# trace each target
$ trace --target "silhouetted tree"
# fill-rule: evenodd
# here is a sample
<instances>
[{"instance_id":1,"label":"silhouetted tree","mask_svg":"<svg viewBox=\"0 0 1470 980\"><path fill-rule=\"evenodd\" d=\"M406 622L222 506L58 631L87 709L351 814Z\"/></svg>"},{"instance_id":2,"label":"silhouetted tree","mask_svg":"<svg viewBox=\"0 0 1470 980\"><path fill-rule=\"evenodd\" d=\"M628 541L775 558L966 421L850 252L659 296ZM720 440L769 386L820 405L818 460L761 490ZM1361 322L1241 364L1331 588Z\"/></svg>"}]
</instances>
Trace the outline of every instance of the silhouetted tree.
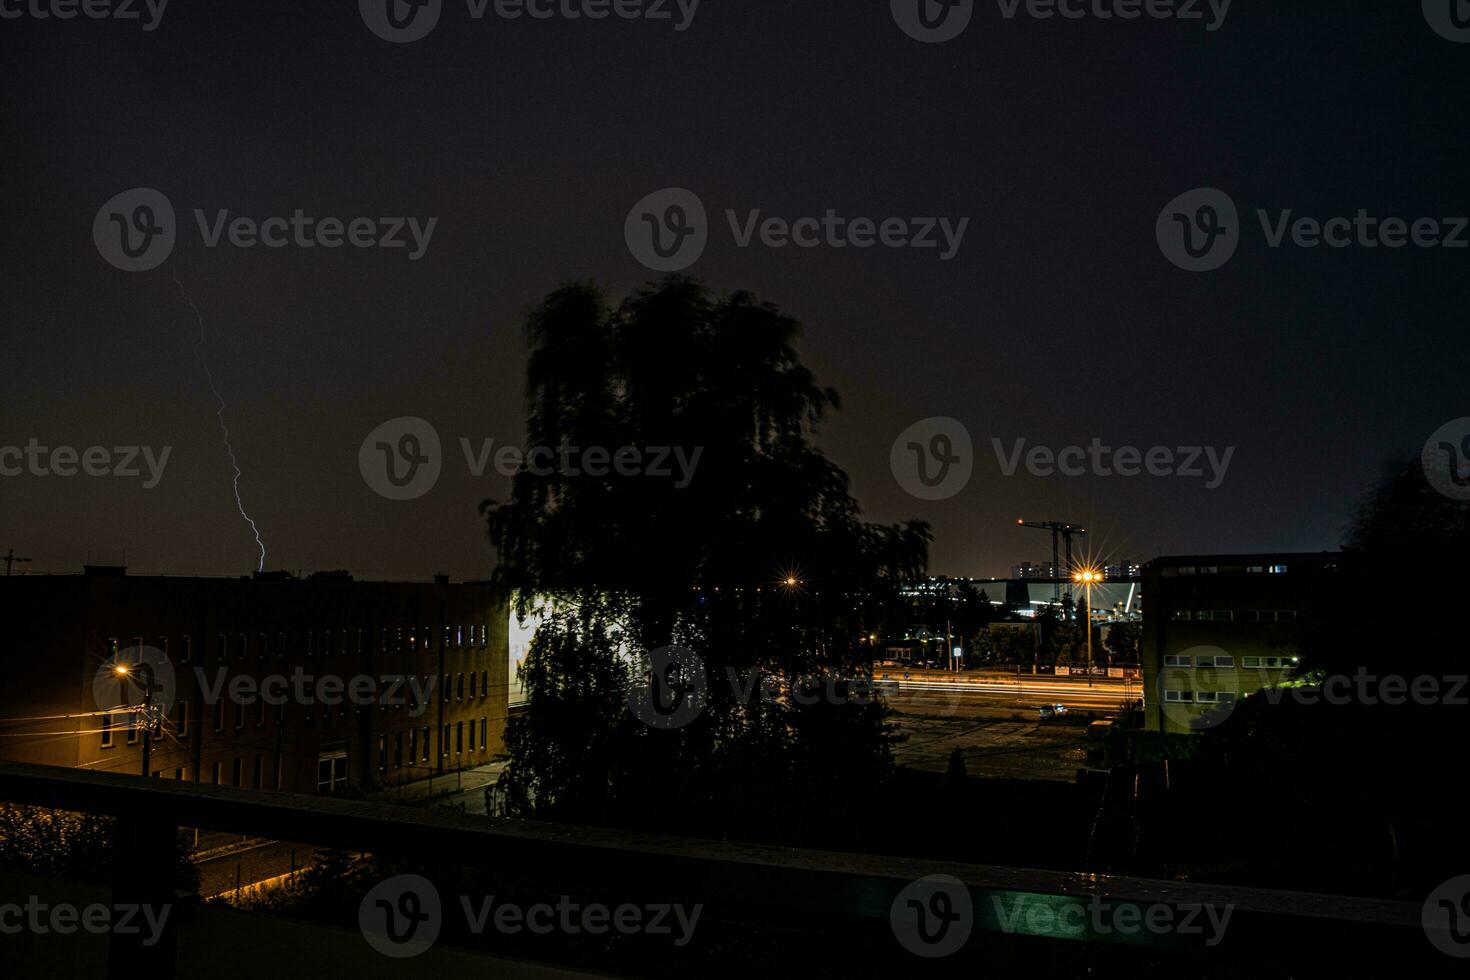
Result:
<instances>
[{"instance_id":1,"label":"silhouetted tree","mask_svg":"<svg viewBox=\"0 0 1470 980\"><path fill-rule=\"evenodd\" d=\"M680 832L824 839L860 831L854 801L885 776L889 762L884 706L846 697L846 679L868 675L874 647L865 637L893 606L898 584L923 574L931 532L922 521L886 527L862 522L845 474L811 442L818 423L839 402L834 391L818 386L795 352L798 323L742 291L715 298L698 282L675 276L638 291L614 309L595 286L579 283L557 290L529 314L527 447L597 449L615 461L621 448L672 447L670 476L555 464L516 473L509 501L482 505L499 559L494 580L524 606L538 596L578 614L556 622L528 659L526 719L512 725L509 739L512 811L615 823L678 823ZM709 682L708 706L692 724L667 732L631 723L622 706L623 665L676 642L701 656ZM805 677L833 679L843 698L744 697L743 678L773 676L785 691ZM609 775L590 789L571 775L593 764L605 762Z\"/></svg>"}]
</instances>

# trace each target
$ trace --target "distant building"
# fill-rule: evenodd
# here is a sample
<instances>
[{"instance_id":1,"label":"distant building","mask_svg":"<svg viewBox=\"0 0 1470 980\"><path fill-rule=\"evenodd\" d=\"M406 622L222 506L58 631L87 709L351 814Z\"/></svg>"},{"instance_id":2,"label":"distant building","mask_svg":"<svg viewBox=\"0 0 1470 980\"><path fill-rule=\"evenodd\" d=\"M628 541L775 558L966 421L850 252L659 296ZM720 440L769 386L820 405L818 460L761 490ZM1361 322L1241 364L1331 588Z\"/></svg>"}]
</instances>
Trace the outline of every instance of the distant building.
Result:
<instances>
[{"instance_id":1,"label":"distant building","mask_svg":"<svg viewBox=\"0 0 1470 980\"><path fill-rule=\"evenodd\" d=\"M1160 557L1143 567L1144 612L1140 654L1144 675L1146 728L1166 732L1189 732L1209 727L1227 717L1238 699L1291 678L1299 662L1303 627L1327 602L1343 557L1338 552Z\"/></svg>"},{"instance_id":2,"label":"distant building","mask_svg":"<svg viewBox=\"0 0 1470 980\"><path fill-rule=\"evenodd\" d=\"M0 715L0 759L141 774L145 733L152 730L150 775L262 789L333 793L351 785L391 785L484 763L503 751L508 688L507 611L485 584L355 582L344 572L300 581L280 574L243 578L131 577L120 568L89 568L85 575L0 578L0 613L8 695ZM158 707L142 712L145 699Z\"/></svg>"},{"instance_id":3,"label":"distant building","mask_svg":"<svg viewBox=\"0 0 1470 980\"><path fill-rule=\"evenodd\" d=\"M1017 565L1012 566L1010 578L1018 580L1038 579L1051 580L1057 577L1053 566L1050 562L1040 563L1023 562Z\"/></svg>"}]
</instances>

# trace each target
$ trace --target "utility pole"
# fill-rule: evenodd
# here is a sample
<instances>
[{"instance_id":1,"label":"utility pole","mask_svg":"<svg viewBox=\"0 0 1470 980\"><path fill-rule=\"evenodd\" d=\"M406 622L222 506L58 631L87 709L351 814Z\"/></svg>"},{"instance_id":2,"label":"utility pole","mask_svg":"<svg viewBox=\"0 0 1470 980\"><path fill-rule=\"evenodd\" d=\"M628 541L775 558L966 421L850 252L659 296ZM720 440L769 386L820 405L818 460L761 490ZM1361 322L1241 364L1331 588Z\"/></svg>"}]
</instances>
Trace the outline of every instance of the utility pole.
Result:
<instances>
[{"instance_id":1,"label":"utility pole","mask_svg":"<svg viewBox=\"0 0 1470 980\"><path fill-rule=\"evenodd\" d=\"M28 563L33 560L28 557L16 557L13 547L3 559L6 565L6 577L10 577L13 563Z\"/></svg>"}]
</instances>

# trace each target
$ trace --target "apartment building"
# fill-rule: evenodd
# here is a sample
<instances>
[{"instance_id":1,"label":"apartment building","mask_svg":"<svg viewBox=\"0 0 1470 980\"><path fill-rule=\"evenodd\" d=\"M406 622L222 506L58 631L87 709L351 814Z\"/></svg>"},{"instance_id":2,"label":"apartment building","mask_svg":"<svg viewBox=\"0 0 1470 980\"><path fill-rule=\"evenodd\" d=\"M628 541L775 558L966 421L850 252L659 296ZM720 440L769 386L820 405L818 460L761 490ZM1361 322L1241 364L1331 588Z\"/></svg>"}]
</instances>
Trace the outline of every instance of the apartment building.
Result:
<instances>
[{"instance_id":1,"label":"apartment building","mask_svg":"<svg viewBox=\"0 0 1470 980\"><path fill-rule=\"evenodd\" d=\"M1340 553L1279 553L1273 554L1171 556L1158 558L1144 565L1141 655L1145 688L1145 724L1148 729L1167 732L1199 731L1224 721L1240 698L1290 679L1300 663L1300 644L1313 616L1325 608L1344 558Z\"/></svg>"},{"instance_id":2,"label":"apartment building","mask_svg":"<svg viewBox=\"0 0 1470 980\"><path fill-rule=\"evenodd\" d=\"M247 578L137 577L118 567L90 567L81 575L0 578L0 652L10 684L0 718L0 759L142 774L156 777L300 792L339 793L350 787L389 786L481 764L503 752L508 686L507 610L485 583L355 582L344 572L300 578L270 573Z\"/></svg>"}]
</instances>

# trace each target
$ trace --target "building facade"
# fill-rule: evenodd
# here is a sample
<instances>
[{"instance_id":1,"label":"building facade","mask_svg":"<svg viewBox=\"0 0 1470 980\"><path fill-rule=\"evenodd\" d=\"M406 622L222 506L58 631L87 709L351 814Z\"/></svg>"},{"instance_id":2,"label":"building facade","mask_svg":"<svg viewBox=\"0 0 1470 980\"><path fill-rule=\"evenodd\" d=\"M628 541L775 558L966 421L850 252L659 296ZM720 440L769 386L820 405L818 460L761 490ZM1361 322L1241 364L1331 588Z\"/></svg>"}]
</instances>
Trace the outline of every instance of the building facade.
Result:
<instances>
[{"instance_id":1,"label":"building facade","mask_svg":"<svg viewBox=\"0 0 1470 980\"><path fill-rule=\"evenodd\" d=\"M129 577L122 568L106 567L75 576L23 576L0 580L0 618L10 695L0 716L0 756L8 760L142 774L155 776L252 788L325 793L398 784L484 763L503 752L508 687L507 612L486 584L356 582L342 572L302 579L270 574L248 578Z\"/></svg>"},{"instance_id":2,"label":"building facade","mask_svg":"<svg viewBox=\"0 0 1470 980\"><path fill-rule=\"evenodd\" d=\"M1199 732L1227 719L1238 699L1289 680L1299 665L1302 638L1313 617L1326 607L1344 556L1335 553L1173 556L1154 559L1144 566L1142 588L1145 599L1140 653L1144 676L1146 729L1167 732Z\"/></svg>"}]
</instances>

